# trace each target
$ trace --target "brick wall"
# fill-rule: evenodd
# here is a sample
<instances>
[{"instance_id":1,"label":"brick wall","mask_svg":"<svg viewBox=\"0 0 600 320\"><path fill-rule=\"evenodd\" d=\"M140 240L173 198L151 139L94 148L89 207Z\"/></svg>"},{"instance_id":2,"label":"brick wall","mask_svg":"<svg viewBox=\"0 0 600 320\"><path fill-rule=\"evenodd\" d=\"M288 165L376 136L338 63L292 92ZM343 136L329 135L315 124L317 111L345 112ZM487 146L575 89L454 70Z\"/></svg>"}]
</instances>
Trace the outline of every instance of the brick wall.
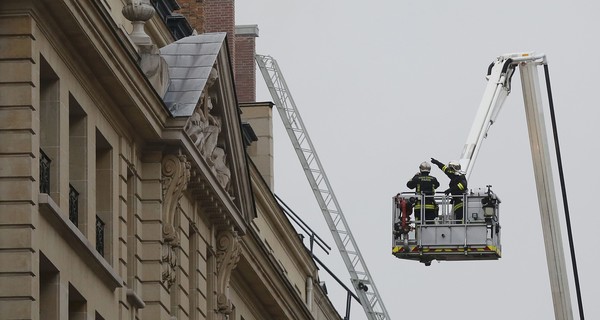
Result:
<instances>
[{"instance_id":1,"label":"brick wall","mask_svg":"<svg viewBox=\"0 0 600 320\"><path fill-rule=\"evenodd\" d=\"M208 33L213 32L227 32L229 50L231 55L231 60L235 62L235 47L233 41L235 37L235 0L204 0L204 31Z\"/></svg>"},{"instance_id":2,"label":"brick wall","mask_svg":"<svg viewBox=\"0 0 600 320\"><path fill-rule=\"evenodd\" d=\"M254 59L255 51L255 40L258 35L258 29L256 25L251 25L249 26L236 26L236 32L235 43L236 49L235 72L236 90L239 103L256 102L256 64Z\"/></svg>"},{"instance_id":3,"label":"brick wall","mask_svg":"<svg viewBox=\"0 0 600 320\"><path fill-rule=\"evenodd\" d=\"M255 48L255 38L258 37L258 27L255 25L235 26L235 0L177 0L181 8L178 12L184 15L192 27L200 33L221 32L227 32L227 37L228 47L236 84L236 90L239 102L256 102L256 65L254 60Z\"/></svg>"},{"instance_id":4,"label":"brick wall","mask_svg":"<svg viewBox=\"0 0 600 320\"><path fill-rule=\"evenodd\" d=\"M229 50L231 56L231 60L235 62L235 48L234 44L235 30L235 0L177 0L181 8L178 12L184 15L192 27L200 33L223 32L227 32L227 38Z\"/></svg>"},{"instance_id":5,"label":"brick wall","mask_svg":"<svg viewBox=\"0 0 600 320\"><path fill-rule=\"evenodd\" d=\"M202 0L178 0L178 4L179 4L181 8L178 12L184 15L188 21L191 27L195 29L199 33L204 33L204 8L202 4Z\"/></svg>"}]
</instances>

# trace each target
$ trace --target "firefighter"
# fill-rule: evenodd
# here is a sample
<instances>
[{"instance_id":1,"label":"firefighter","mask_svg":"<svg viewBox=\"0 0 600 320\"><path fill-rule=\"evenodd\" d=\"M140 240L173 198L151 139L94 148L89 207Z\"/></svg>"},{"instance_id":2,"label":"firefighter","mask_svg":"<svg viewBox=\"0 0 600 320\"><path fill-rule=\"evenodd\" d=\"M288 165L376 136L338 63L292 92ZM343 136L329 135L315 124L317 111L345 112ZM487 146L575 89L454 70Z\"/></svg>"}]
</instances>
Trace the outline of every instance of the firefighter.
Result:
<instances>
[{"instance_id":1,"label":"firefighter","mask_svg":"<svg viewBox=\"0 0 600 320\"><path fill-rule=\"evenodd\" d=\"M407 182L407 187L411 189L415 189L417 195L425 195L425 217L426 223L433 223L433 220L437 217L438 211L438 207L434 199L435 191L440 185L438 181L435 177L430 175L431 165L427 162L422 162L419 167L419 171L411 180ZM417 219L421 219L420 214L422 205L421 200L417 200L414 209L415 215Z\"/></svg>"},{"instance_id":2,"label":"firefighter","mask_svg":"<svg viewBox=\"0 0 600 320\"><path fill-rule=\"evenodd\" d=\"M450 180L448 189L443 192L447 195L452 194L451 204L455 219L459 221L463 222L464 210L463 195L468 192L467 181L465 174L459 170L461 170L460 162L452 161L447 165L433 158L431 158L432 163L436 165L447 175Z\"/></svg>"}]
</instances>

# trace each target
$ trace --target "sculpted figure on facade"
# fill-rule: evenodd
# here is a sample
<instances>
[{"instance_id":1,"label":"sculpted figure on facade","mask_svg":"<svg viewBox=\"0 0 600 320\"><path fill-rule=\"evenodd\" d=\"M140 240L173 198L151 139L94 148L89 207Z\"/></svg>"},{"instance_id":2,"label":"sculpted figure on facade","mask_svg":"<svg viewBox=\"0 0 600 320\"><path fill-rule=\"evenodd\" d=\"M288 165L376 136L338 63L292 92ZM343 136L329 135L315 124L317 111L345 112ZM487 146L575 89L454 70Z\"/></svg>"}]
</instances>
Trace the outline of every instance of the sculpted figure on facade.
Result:
<instances>
[{"instance_id":1,"label":"sculpted figure on facade","mask_svg":"<svg viewBox=\"0 0 600 320\"><path fill-rule=\"evenodd\" d=\"M218 142L219 134L221 131L221 122L220 118L211 114L214 107L213 105L213 101L216 101L216 98L210 96L210 93L204 96L207 97L204 104L207 123L203 130L204 137L202 143L199 147L201 153L206 159L210 161L213 152Z\"/></svg>"},{"instance_id":2,"label":"sculpted figure on facade","mask_svg":"<svg viewBox=\"0 0 600 320\"><path fill-rule=\"evenodd\" d=\"M229 192L229 185L231 176L231 172L227 164L225 151L223 147L218 147L220 134L222 129L222 121L220 117L213 114L214 107L219 103L214 86L219 77L218 69L214 65L211 70L197 107L184 128L185 132L189 135L194 144L206 161L215 175L216 175L220 185Z\"/></svg>"},{"instance_id":3,"label":"sculpted figure on facade","mask_svg":"<svg viewBox=\"0 0 600 320\"><path fill-rule=\"evenodd\" d=\"M138 48L140 59L139 64L144 73L156 91L163 96L167 89L169 80L168 70L168 66L164 58L160 56L158 47L144 30L145 23L153 17L155 13L155 9L149 0L127 0L122 10L123 16L131 22L133 29L129 36L131 40L135 43Z\"/></svg>"},{"instance_id":4,"label":"sculpted figure on facade","mask_svg":"<svg viewBox=\"0 0 600 320\"><path fill-rule=\"evenodd\" d=\"M230 190L229 186L231 177L231 172L227 165L226 160L227 162L226 155L224 149L220 147L216 147L213 152L212 157L212 161L214 165L213 168L214 172L216 175L220 185L229 192Z\"/></svg>"},{"instance_id":5,"label":"sculpted figure on facade","mask_svg":"<svg viewBox=\"0 0 600 320\"><path fill-rule=\"evenodd\" d=\"M205 115L202 109L195 111L190 118L184 129L190 137L196 147L200 150L204 140L205 136L204 131L208 124L208 120Z\"/></svg>"},{"instance_id":6,"label":"sculpted figure on facade","mask_svg":"<svg viewBox=\"0 0 600 320\"><path fill-rule=\"evenodd\" d=\"M206 159L210 159L212 153L218 142L219 134L221 130L222 123L219 117L212 114L213 107L217 102L217 98L213 87L219 76L217 69L213 67L210 73L196 109L190 118L184 129L190 137L197 148Z\"/></svg>"}]
</instances>

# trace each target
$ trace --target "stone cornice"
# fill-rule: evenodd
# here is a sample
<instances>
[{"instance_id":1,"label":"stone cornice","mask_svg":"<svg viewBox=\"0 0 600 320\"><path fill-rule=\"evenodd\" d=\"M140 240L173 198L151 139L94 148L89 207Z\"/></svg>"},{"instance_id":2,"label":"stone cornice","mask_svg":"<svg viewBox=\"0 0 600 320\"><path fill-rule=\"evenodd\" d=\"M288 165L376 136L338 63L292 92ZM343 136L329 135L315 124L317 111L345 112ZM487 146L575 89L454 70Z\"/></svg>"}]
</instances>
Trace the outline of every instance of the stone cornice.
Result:
<instances>
[{"instance_id":1,"label":"stone cornice","mask_svg":"<svg viewBox=\"0 0 600 320\"><path fill-rule=\"evenodd\" d=\"M123 118L136 122L136 133L147 139L154 139L158 138L169 115L160 96L155 91L138 65L137 56L131 43L125 39L125 35L118 29L110 15L101 3L93 0L71 1L60 0L24 1L5 0L3 4L8 11L15 7L15 13L30 13L40 26L40 30L49 40L89 95L93 98L104 115L121 131L128 131L129 124L125 124ZM68 42L54 36L72 38ZM95 65L94 70L89 69L88 65ZM48 28L54 30L44 31Z\"/></svg>"},{"instance_id":2,"label":"stone cornice","mask_svg":"<svg viewBox=\"0 0 600 320\"><path fill-rule=\"evenodd\" d=\"M176 130L167 130L164 135L165 139L180 144L181 149L185 151L187 158L191 165L191 177L188 185L187 190L196 200L201 211L207 215L208 220L214 225L217 230L226 230L232 227L241 235L245 235L248 225L246 219L229 194L223 188L219 183L206 162L187 134L185 134L181 128Z\"/></svg>"}]
</instances>

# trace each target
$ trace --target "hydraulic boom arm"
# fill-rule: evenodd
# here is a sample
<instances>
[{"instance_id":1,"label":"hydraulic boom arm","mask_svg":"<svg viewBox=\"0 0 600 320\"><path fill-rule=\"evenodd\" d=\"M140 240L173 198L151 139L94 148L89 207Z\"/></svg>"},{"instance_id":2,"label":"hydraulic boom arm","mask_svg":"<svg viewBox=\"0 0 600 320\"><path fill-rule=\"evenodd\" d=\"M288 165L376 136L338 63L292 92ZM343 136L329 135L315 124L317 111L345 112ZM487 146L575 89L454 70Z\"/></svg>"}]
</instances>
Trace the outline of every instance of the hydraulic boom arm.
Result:
<instances>
[{"instance_id":1,"label":"hydraulic boom arm","mask_svg":"<svg viewBox=\"0 0 600 320\"><path fill-rule=\"evenodd\" d=\"M531 53L501 55L490 66L488 70L488 83L478 111L460 158L460 162L468 177L472 170L482 142L491 126L494 122L511 88L511 79L515 69L519 66L534 170L536 184L548 267L555 315L556 320L572 320L573 318L563 250L561 233L553 177L552 167L543 111L537 66L547 64L545 55L538 55Z\"/></svg>"}]
</instances>

